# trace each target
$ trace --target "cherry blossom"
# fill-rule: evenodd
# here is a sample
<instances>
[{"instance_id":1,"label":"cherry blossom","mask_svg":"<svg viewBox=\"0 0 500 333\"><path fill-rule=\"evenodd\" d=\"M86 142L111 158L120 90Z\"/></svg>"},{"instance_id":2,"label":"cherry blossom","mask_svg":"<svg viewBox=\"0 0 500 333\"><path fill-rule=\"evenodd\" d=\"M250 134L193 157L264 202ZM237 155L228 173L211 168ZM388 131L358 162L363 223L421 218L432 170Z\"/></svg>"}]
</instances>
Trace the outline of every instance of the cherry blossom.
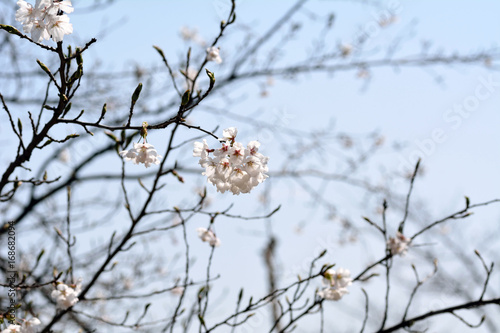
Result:
<instances>
[{"instance_id":1,"label":"cherry blossom","mask_svg":"<svg viewBox=\"0 0 500 333\"><path fill-rule=\"evenodd\" d=\"M66 15L55 15L50 18L48 26L49 26L48 30L51 32L52 38L55 42L59 42L63 40L64 35L70 34L74 31L71 23L69 23L69 17Z\"/></svg>"},{"instance_id":2,"label":"cherry blossom","mask_svg":"<svg viewBox=\"0 0 500 333\"><path fill-rule=\"evenodd\" d=\"M331 286L335 286L340 288L344 288L349 286L352 284L352 280L350 277L350 272L348 269L340 268L337 271L330 269L325 272L323 276L324 276L323 283L326 285Z\"/></svg>"},{"instance_id":3,"label":"cherry blossom","mask_svg":"<svg viewBox=\"0 0 500 333\"><path fill-rule=\"evenodd\" d=\"M201 228L197 228L198 235L203 242L208 242L212 247L216 247L220 246L221 242L219 238L217 238L214 232L200 227Z\"/></svg>"},{"instance_id":4,"label":"cherry blossom","mask_svg":"<svg viewBox=\"0 0 500 333\"><path fill-rule=\"evenodd\" d=\"M43 40L47 40L50 38L50 34L47 28L47 25L45 21L41 20L36 20L31 23L25 25L25 27L30 27L31 37L33 40L39 42Z\"/></svg>"},{"instance_id":5,"label":"cherry blossom","mask_svg":"<svg viewBox=\"0 0 500 333\"><path fill-rule=\"evenodd\" d=\"M31 318L30 320L24 321L22 325L21 326L21 332L24 333L36 333L38 330L35 326L41 325L41 321L37 318Z\"/></svg>"},{"instance_id":6,"label":"cherry blossom","mask_svg":"<svg viewBox=\"0 0 500 333\"><path fill-rule=\"evenodd\" d=\"M178 286L173 288L169 291L174 295L182 295L184 292L184 287L180 286Z\"/></svg>"},{"instance_id":7,"label":"cherry blossom","mask_svg":"<svg viewBox=\"0 0 500 333\"><path fill-rule=\"evenodd\" d=\"M58 159L63 163L68 163L70 161L71 157L71 155L68 149L64 148L65 149L62 149L58 156Z\"/></svg>"},{"instance_id":8,"label":"cherry blossom","mask_svg":"<svg viewBox=\"0 0 500 333\"><path fill-rule=\"evenodd\" d=\"M213 61L217 63L218 64L222 63L222 60L220 56L220 49L216 47L212 46L213 47L207 48L207 61Z\"/></svg>"},{"instance_id":9,"label":"cherry blossom","mask_svg":"<svg viewBox=\"0 0 500 333\"><path fill-rule=\"evenodd\" d=\"M10 324L7 328L1 331L0 333L18 333L22 332L21 330L21 326L19 325Z\"/></svg>"},{"instance_id":10,"label":"cherry blossom","mask_svg":"<svg viewBox=\"0 0 500 333\"><path fill-rule=\"evenodd\" d=\"M235 127L231 127L224 130L223 131L223 138L219 139L222 140L227 141L234 142L236 136L238 132L236 128Z\"/></svg>"},{"instance_id":11,"label":"cherry blossom","mask_svg":"<svg viewBox=\"0 0 500 333\"><path fill-rule=\"evenodd\" d=\"M348 269L340 268L336 271L332 269L326 270L323 274L323 285L327 286L321 290L317 292L317 295L324 299L329 300L340 300L344 295L348 293L347 287L352 284L352 278L350 278L350 272Z\"/></svg>"},{"instance_id":12,"label":"cherry blossom","mask_svg":"<svg viewBox=\"0 0 500 333\"><path fill-rule=\"evenodd\" d=\"M343 44L340 46L340 50L342 57L346 57L350 55L351 54L353 50L353 46L350 44Z\"/></svg>"},{"instance_id":13,"label":"cherry blossom","mask_svg":"<svg viewBox=\"0 0 500 333\"><path fill-rule=\"evenodd\" d=\"M62 0L64 1L59 1L53 2L51 6L47 9L51 15L57 15L58 11L62 11L66 13L71 13L75 10L74 9L70 0Z\"/></svg>"},{"instance_id":14,"label":"cherry blossom","mask_svg":"<svg viewBox=\"0 0 500 333\"><path fill-rule=\"evenodd\" d=\"M69 13L73 12L71 1L67 0L63 1L41 0L36 0L35 7L23 0L19 0L17 4L19 8L16 13L16 20L23 24L23 32L31 34L32 39L36 42L40 42L51 38L56 42L62 41L64 36L72 33L73 29L72 25L69 21L69 17L61 12Z\"/></svg>"},{"instance_id":15,"label":"cherry blossom","mask_svg":"<svg viewBox=\"0 0 500 333\"><path fill-rule=\"evenodd\" d=\"M15 15L16 20L22 23L23 24L34 21L36 18L36 12L34 7L30 4L25 1L21 0L16 3L20 7L17 11Z\"/></svg>"},{"instance_id":16,"label":"cherry blossom","mask_svg":"<svg viewBox=\"0 0 500 333\"><path fill-rule=\"evenodd\" d=\"M332 300L337 301L341 299L344 295L348 293L348 292L347 288L339 288L327 287L322 290L317 292L317 295L326 300Z\"/></svg>"},{"instance_id":17,"label":"cherry blossom","mask_svg":"<svg viewBox=\"0 0 500 333\"><path fill-rule=\"evenodd\" d=\"M143 142L145 143L134 143L134 148L128 150L124 150L119 153L126 161L131 161L135 164L143 163L147 169L152 163L158 165L162 157L157 152L153 145Z\"/></svg>"},{"instance_id":18,"label":"cherry blossom","mask_svg":"<svg viewBox=\"0 0 500 333\"><path fill-rule=\"evenodd\" d=\"M195 142L194 145L193 156L195 157L199 157L203 160L205 160L208 158L208 154L211 152L213 152L213 150L210 150L208 145L206 139L203 139L203 142Z\"/></svg>"},{"instance_id":19,"label":"cherry blossom","mask_svg":"<svg viewBox=\"0 0 500 333\"><path fill-rule=\"evenodd\" d=\"M81 291L81 279L79 279L75 285L74 289L67 285L62 283L58 284L56 289L52 291L51 296L57 303L57 308L60 309L65 310L74 305L79 301L78 296Z\"/></svg>"},{"instance_id":20,"label":"cherry blossom","mask_svg":"<svg viewBox=\"0 0 500 333\"><path fill-rule=\"evenodd\" d=\"M395 237L389 237L387 244L392 255L398 255L404 256L406 253L408 248L411 241L412 240L408 238L399 232L397 232Z\"/></svg>"},{"instance_id":21,"label":"cherry blossom","mask_svg":"<svg viewBox=\"0 0 500 333\"><path fill-rule=\"evenodd\" d=\"M215 186L219 192L223 193L229 191L236 195L249 192L256 186L268 178L268 169L267 165L269 158L258 152L261 143L255 141L251 141L246 148L240 142L236 142L237 129L233 127L223 130L223 138L220 138L221 143L221 147L217 149L210 149L206 141L194 143L193 156L200 157L199 164L206 170L202 174L207 176L207 180Z\"/></svg>"},{"instance_id":22,"label":"cherry blossom","mask_svg":"<svg viewBox=\"0 0 500 333\"><path fill-rule=\"evenodd\" d=\"M195 28L191 28L184 26L180 28L180 32L181 38L185 41L192 41L202 46L204 46L206 43L203 39L198 33L197 29Z\"/></svg>"}]
</instances>

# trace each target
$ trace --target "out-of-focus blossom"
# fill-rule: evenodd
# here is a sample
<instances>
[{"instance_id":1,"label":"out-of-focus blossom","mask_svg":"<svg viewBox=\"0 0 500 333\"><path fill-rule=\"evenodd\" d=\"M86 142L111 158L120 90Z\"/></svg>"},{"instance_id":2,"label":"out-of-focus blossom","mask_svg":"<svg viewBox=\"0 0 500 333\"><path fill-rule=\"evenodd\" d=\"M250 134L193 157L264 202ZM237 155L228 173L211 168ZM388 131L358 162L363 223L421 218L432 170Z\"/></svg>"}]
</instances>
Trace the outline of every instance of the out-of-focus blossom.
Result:
<instances>
[{"instance_id":1,"label":"out-of-focus blossom","mask_svg":"<svg viewBox=\"0 0 500 333\"><path fill-rule=\"evenodd\" d=\"M353 50L353 46L350 44L343 44L340 46L340 50L342 57L346 57L350 55L351 54Z\"/></svg>"},{"instance_id":2,"label":"out-of-focus blossom","mask_svg":"<svg viewBox=\"0 0 500 333\"><path fill-rule=\"evenodd\" d=\"M21 331L21 326L19 325L10 324L7 328L1 331L0 333L20 333Z\"/></svg>"},{"instance_id":3,"label":"out-of-focus blossom","mask_svg":"<svg viewBox=\"0 0 500 333\"><path fill-rule=\"evenodd\" d=\"M390 237L387 242L390 251L392 255L399 255L404 256L406 253L408 248L411 241L412 240L408 238L399 232L397 232L395 237Z\"/></svg>"},{"instance_id":4,"label":"out-of-focus blossom","mask_svg":"<svg viewBox=\"0 0 500 333\"><path fill-rule=\"evenodd\" d=\"M73 288L67 285L62 283L58 284L56 289L52 291L51 297L57 302L57 308L64 310L74 305L79 301L78 296L81 291L81 279L79 279Z\"/></svg>"},{"instance_id":5,"label":"out-of-focus blossom","mask_svg":"<svg viewBox=\"0 0 500 333\"><path fill-rule=\"evenodd\" d=\"M348 292L347 288L338 288L328 287L323 289L317 293L320 297L326 300L332 300L337 301L341 299L344 295L348 293Z\"/></svg>"},{"instance_id":6,"label":"out-of-focus blossom","mask_svg":"<svg viewBox=\"0 0 500 333\"><path fill-rule=\"evenodd\" d=\"M198 33L197 29L195 28L190 28L186 26L182 26L184 27L181 27L180 32L181 38L185 41L192 41L202 46L204 46L206 43L203 39Z\"/></svg>"},{"instance_id":7,"label":"out-of-focus blossom","mask_svg":"<svg viewBox=\"0 0 500 333\"><path fill-rule=\"evenodd\" d=\"M216 47L212 46L214 47L207 48L207 60L216 62L218 64L222 63L222 60L220 56L220 49Z\"/></svg>"},{"instance_id":8,"label":"out-of-focus blossom","mask_svg":"<svg viewBox=\"0 0 500 333\"><path fill-rule=\"evenodd\" d=\"M350 272L348 269L340 268L338 270L328 269L323 274L323 283L326 287L321 290L317 292L317 295L326 300L332 300L336 301L341 299L344 295L348 293L347 287L352 284L352 278L350 278Z\"/></svg>"},{"instance_id":9,"label":"out-of-focus blossom","mask_svg":"<svg viewBox=\"0 0 500 333\"><path fill-rule=\"evenodd\" d=\"M216 247L220 246L221 242L219 238L217 238L214 232L200 227L201 228L197 228L198 235L203 242L208 242L212 247Z\"/></svg>"},{"instance_id":10,"label":"out-of-focus blossom","mask_svg":"<svg viewBox=\"0 0 500 333\"><path fill-rule=\"evenodd\" d=\"M180 286L176 286L178 287L174 287L170 292L175 295L182 295L182 294L184 291L184 287Z\"/></svg>"},{"instance_id":11,"label":"out-of-focus blossom","mask_svg":"<svg viewBox=\"0 0 500 333\"><path fill-rule=\"evenodd\" d=\"M37 318L31 318L30 320L24 321L22 325L21 326L21 333L34 333L38 332L38 329L35 327L41 325L41 321Z\"/></svg>"}]
</instances>

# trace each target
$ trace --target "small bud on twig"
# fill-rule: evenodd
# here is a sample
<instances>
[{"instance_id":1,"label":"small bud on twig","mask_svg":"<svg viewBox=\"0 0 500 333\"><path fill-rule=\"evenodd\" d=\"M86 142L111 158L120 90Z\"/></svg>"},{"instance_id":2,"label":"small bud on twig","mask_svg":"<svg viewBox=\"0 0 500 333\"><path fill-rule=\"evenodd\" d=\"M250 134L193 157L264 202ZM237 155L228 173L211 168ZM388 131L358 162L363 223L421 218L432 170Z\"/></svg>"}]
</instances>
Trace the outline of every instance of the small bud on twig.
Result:
<instances>
[{"instance_id":1,"label":"small bud on twig","mask_svg":"<svg viewBox=\"0 0 500 333\"><path fill-rule=\"evenodd\" d=\"M132 96L132 104L134 105L137 101L139 98L142 88L142 83L139 83L139 84L135 90Z\"/></svg>"},{"instance_id":2,"label":"small bud on twig","mask_svg":"<svg viewBox=\"0 0 500 333\"><path fill-rule=\"evenodd\" d=\"M188 104L188 103L190 99L190 92L191 94L190 90L188 90L183 94L182 98L181 105L183 105L183 106L187 104Z\"/></svg>"},{"instance_id":3,"label":"small bud on twig","mask_svg":"<svg viewBox=\"0 0 500 333\"><path fill-rule=\"evenodd\" d=\"M42 70L50 76L52 76L52 74L48 67L43 63L39 60L37 59L36 61Z\"/></svg>"}]
</instances>

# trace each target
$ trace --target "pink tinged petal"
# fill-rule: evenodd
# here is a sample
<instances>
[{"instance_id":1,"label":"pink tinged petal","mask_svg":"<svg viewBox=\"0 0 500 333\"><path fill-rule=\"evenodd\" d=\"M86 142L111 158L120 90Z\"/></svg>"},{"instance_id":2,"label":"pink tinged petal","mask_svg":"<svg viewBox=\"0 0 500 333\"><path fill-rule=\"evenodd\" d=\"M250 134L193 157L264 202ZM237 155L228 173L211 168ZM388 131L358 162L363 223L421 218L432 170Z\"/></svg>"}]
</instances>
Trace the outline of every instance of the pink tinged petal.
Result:
<instances>
[{"instance_id":1,"label":"pink tinged petal","mask_svg":"<svg viewBox=\"0 0 500 333\"><path fill-rule=\"evenodd\" d=\"M226 139L234 141L234 140L236 136L238 131L237 130L235 127L231 127L224 130L223 131L223 135L224 139Z\"/></svg>"},{"instance_id":2,"label":"pink tinged petal","mask_svg":"<svg viewBox=\"0 0 500 333\"><path fill-rule=\"evenodd\" d=\"M69 23L69 17L66 15L58 15L50 22L49 27L49 31L52 36L52 38L55 42L59 42L63 40L64 35L67 35L72 33L73 32L73 28L71 23Z\"/></svg>"},{"instance_id":3,"label":"pink tinged petal","mask_svg":"<svg viewBox=\"0 0 500 333\"><path fill-rule=\"evenodd\" d=\"M36 42L40 42L43 40L47 40L50 38L50 34L47 30L46 24L41 20L36 20L38 21L34 21L31 31L31 35L32 39Z\"/></svg>"},{"instance_id":4,"label":"pink tinged petal","mask_svg":"<svg viewBox=\"0 0 500 333\"><path fill-rule=\"evenodd\" d=\"M23 24L23 30L25 34L26 32L26 34L31 32L33 28L33 24L35 23L32 22L27 23Z\"/></svg>"},{"instance_id":5,"label":"pink tinged petal","mask_svg":"<svg viewBox=\"0 0 500 333\"><path fill-rule=\"evenodd\" d=\"M71 1L67 0L65 0L58 3L58 5L59 9L66 13L71 13L74 11L74 7L73 9L72 5Z\"/></svg>"},{"instance_id":6,"label":"pink tinged petal","mask_svg":"<svg viewBox=\"0 0 500 333\"><path fill-rule=\"evenodd\" d=\"M33 9L32 5L23 0L21 0L16 3L20 7L16 12L15 16L16 20L21 22L24 24L34 19L33 13Z\"/></svg>"}]
</instances>

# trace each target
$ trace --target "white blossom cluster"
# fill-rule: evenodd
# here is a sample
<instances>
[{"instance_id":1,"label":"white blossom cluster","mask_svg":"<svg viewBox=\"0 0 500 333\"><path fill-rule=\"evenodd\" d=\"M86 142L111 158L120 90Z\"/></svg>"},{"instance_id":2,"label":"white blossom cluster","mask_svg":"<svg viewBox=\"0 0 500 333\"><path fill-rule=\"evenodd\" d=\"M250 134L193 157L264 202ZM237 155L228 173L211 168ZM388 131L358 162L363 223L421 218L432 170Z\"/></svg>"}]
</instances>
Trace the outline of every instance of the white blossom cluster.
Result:
<instances>
[{"instance_id":1,"label":"white blossom cluster","mask_svg":"<svg viewBox=\"0 0 500 333\"><path fill-rule=\"evenodd\" d=\"M221 242L219 238L217 238L215 234L212 230L208 230L204 228L200 227L201 228L197 228L198 235L203 242L208 242L212 247L216 247L220 246Z\"/></svg>"},{"instance_id":2,"label":"white blossom cluster","mask_svg":"<svg viewBox=\"0 0 500 333\"><path fill-rule=\"evenodd\" d=\"M131 161L135 164L143 163L147 169L152 163L158 165L162 157L158 154L153 145L143 142L145 143L134 143L134 148L127 150L121 151L119 154L127 161Z\"/></svg>"},{"instance_id":3,"label":"white blossom cluster","mask_svg":"<svg viewBox=\"0 0 500 333\"><path fill-rule=\"evenodd\" d=\"M237 130L234 126L223 131L223 138L218 139L222 141L222 147L218 149L210 149L206 141L194 143L193 157L200 157L199 164L206 169L202 174L207 176L209 182L216 186L217 190L222 193L229 191L236 195L249 192L256 186L264 181L269 176L265 173L269 171L267 164L269 158L258 152L260 145L259 141L253 141L249 142L246 148L240 143L235 141Z\"/></svg>"},{"instance_id":4,"label":"white blossom cluster","mask_svg":"<svg viewBox=\"0 0 500 333\"><path fill-rule=\"evenodd\" d=\"M41 324L41 321L37 318L33 318L29 320L24 320L24 321L21 325L15 324L11 324L5 329L0 332L1 333L34 333L38 332L38 329L34 327L37 326Z\"/></svg>"},{"instance_id":5,"label":"white blossom cluster","mask_svg":"<svg viewBox=\"0 0 500 333\"><path fill-rule=\"evenodd\" d=\"M67 0L62 1L44 0L36 0L35 7L23 0L19 0L17 4L19 8L16 13L16 20L23 24L23 32L31 34L32 41L39 42L52 38L56 42L62 41L64 36L73 32L73 28L71 23L69 23L69 18L65 13L70 13L74 10L72 6L71 1Z\"/></svg>"},{"instance_id":6,"label":"white blossom cluster","mask_svg":"<svg viewBox=\"0 0 500 333\"><path fill-rule=\"evenodd\" d=\"M184 27L181 27L180 32L181 38L185 41L192 41L202 46L204 46L206 43L203 39L199 34L196 28L190 28L186 26L182 26Z\"/></svg>"},{"instance_id":7,"label":"white blossom cluster","mask_svg":"<svg viewBox=\"0 0 500 333\"><path fill-rule=\"evenodd\" d=\"M346 44L348 43L340 45L340 50L342 57L348 57L353 51L353 46L350 44Z\"/></svg>"},{"instance_id":8,"label":"white blossom cluster","mask_svg":"<svg viewBox=\"0 0 500 333\"><path fill-rule=\"evenodd\" d=\"M213 61L218 64L222 63L222 59L220 56L220 49L216 47L212 46L213 47L207 48L206 53L207 51L207 61Z\"/></svg>"},{"instance_id":9,"label":"white blossom cluster","mask_svg":"<svg viewBox=\"0 0 500 333\"><path fill-rule=\"evenodd\" d=\"M348 293L347 287L352 284L352 280L350 277L350 272L348 269L340 268L336 271L331 268L324 272L323 285L327 287L316 293L322 298L328 300L332 300L336 301L341 299L344 295Z\"/></svg>"},{"instance_id":10,"label":"white blossom cluster","mask_svg":"<svg viewBox=\"0 0 500 333\"><path fill-rule=\"evenodd\" d=\"M65 310L70 307L74 305L79 301L78 296L81 291L81 279L79 279L75 285L74 289L67 285L62 283L57 285L56 289L52 291L51 297L57 302L57 308L60 309Z\"/></svg>"},{"instance_id":11,"label":"white blossom cluster","mask_svg":"<svg viewBox=\"0 0 500 333\"><path fill-rule=\"evenodd\" d=\"M389 237L387 244L392 255L398 255L404 256L406 253L408 248L411 241L412 240L408 238L399 232L397 232L395 237Z\"/></svg>"}]
</instances>

